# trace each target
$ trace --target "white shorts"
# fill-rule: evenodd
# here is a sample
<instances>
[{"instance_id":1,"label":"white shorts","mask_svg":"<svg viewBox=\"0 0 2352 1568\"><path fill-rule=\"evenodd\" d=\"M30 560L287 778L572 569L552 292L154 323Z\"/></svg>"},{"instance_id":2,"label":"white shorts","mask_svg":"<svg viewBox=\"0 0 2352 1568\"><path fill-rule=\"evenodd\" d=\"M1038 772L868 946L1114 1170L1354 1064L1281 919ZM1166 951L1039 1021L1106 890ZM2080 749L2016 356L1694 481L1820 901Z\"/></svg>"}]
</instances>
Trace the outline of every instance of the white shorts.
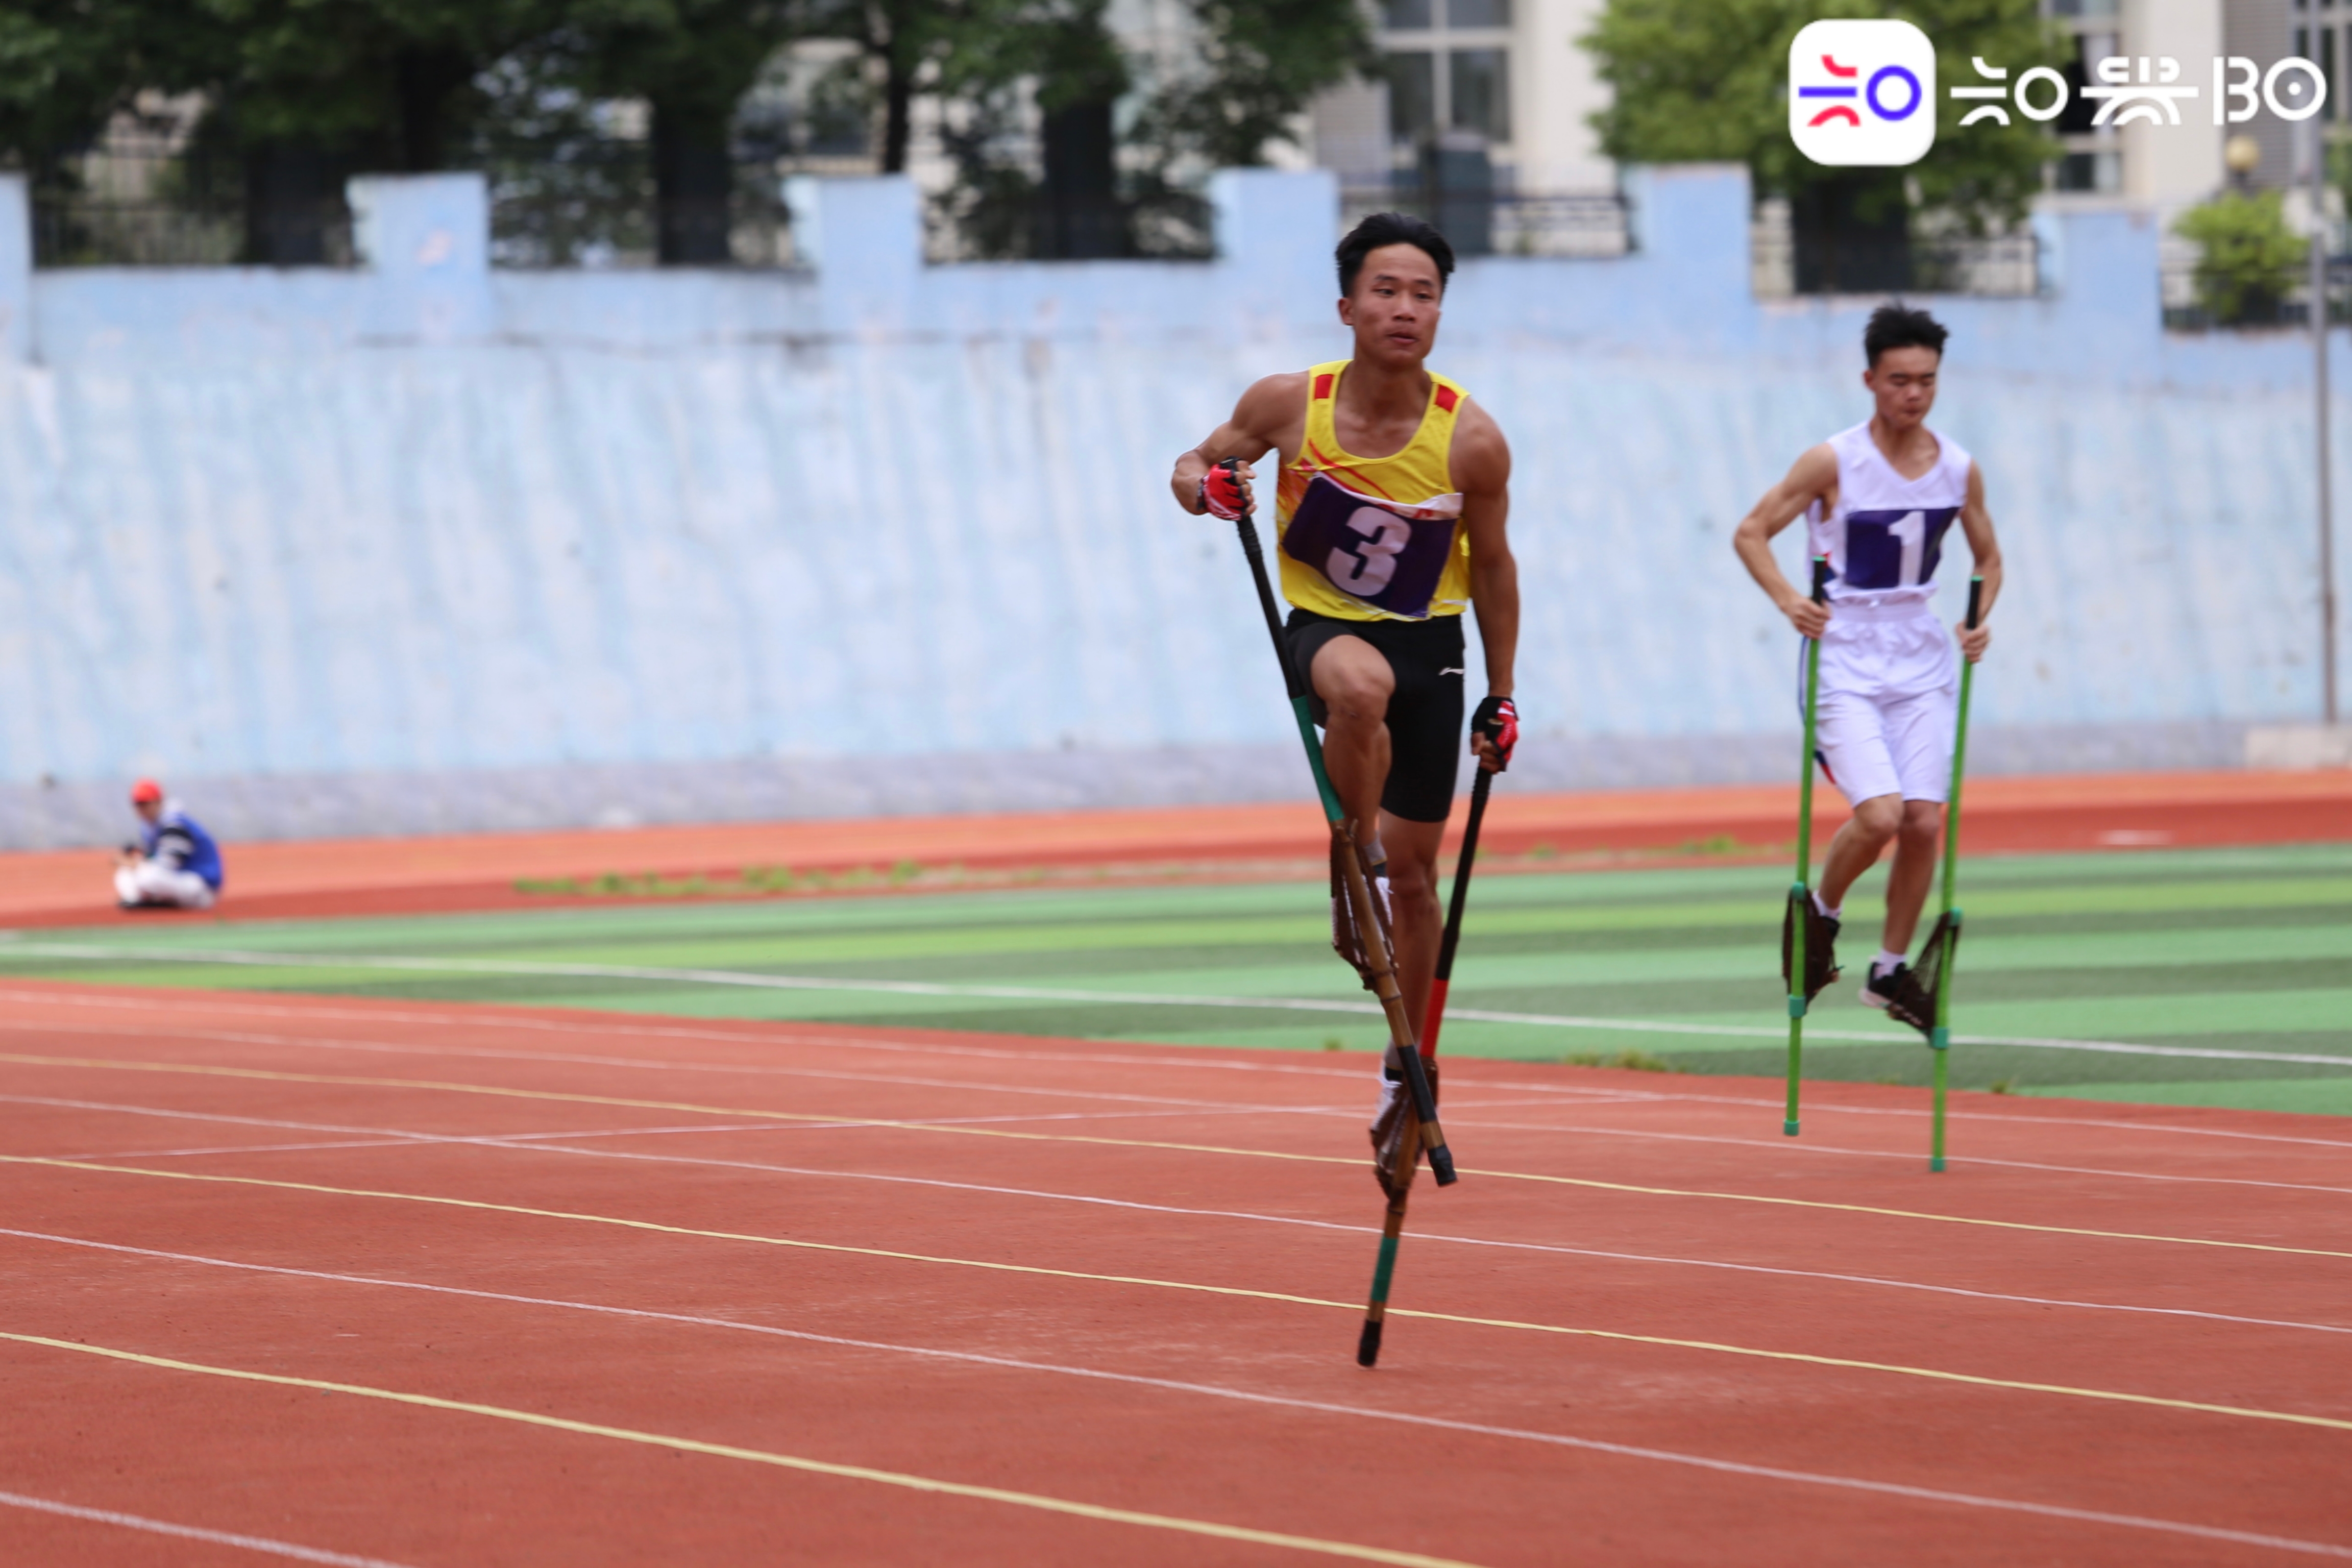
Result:
<instances>
[{"instance_id":1,"label":"white shorts","mask_svg":"<svg viewBox=\"0 0 2352 1568\"><path fill-rule=\"evenodd\" d=\"M115 885L119 903L126 908L142 905L163 905L201 910L210 908L215 900L215 890L195 873L171 868L152 858L117 868Z\"/></svg>"},{"instance_id":2,"label":"white shorts","mask_svg":"<svg viewBox=\"0 0 2352 1568\"><path fill-rule=\"evenodd\" d=\"M1957 718L1958 650L1951 636L1924 603L1879 606L1864 603L1835 605L1822 648L1816 725L1816 756L1850 804L1885 795L1940 803L1947 800Z\"/></svg>"}]
</instances>

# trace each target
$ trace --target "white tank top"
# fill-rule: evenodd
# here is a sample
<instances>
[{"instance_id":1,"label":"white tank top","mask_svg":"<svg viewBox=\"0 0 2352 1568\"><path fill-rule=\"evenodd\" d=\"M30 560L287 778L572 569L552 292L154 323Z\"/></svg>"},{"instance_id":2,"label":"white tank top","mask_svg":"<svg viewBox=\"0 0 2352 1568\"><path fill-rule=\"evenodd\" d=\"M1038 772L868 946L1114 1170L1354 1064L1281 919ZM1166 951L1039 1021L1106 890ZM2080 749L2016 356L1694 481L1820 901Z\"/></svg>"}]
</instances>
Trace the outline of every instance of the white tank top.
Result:
<instances>
[{"instance_id":1,"label":"white tank top","mask_svg":"<svg viewBox=\"0 0 2352 1568\"><path fill-rule=\"evenodd\" d=\"M1924 604L1930 598L1942 541L1965 501L1972 458L1949 437L1936 437L1940 451L1934 468L1915 481L1900 475L1877 448L1866 421L1830 437L1829 443L1839 460L1836 504L1826 517L1818 500L1808 510L1809 556L1828 555L1832 574L1827 593L1832 601L1858 598L1886 605Z\"/></svg>"}]
</instances>

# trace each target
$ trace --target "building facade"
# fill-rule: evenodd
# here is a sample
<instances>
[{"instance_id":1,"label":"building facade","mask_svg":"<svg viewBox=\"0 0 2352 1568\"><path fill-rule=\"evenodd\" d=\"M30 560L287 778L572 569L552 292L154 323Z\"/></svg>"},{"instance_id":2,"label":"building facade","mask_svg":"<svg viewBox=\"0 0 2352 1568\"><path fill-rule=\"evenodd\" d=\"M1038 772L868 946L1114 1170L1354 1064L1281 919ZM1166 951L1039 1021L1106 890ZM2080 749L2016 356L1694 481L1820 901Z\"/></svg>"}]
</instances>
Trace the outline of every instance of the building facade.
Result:
<instances>
[{"instance_id":1,"label":"building facade","mask_svg":"<svg viewBox=\"0 0 2352 1568\"><path fill-rule=\"evenodd\" d=\"M1579 41L1591 26L1601 0L1381 0L1377 37L1387 67L1381 79L1348 84L1322 95L1312 108L1308 142L1313 161L1339 173L1345 186L1368 189L1413 174L1425 149L1435 143L1485 155L1497 190L1538 194L1605 190L1615 184L1614 164L1601 154L1590 118L1607 103L1607 89Z\"/></svg>"}]
</instances>

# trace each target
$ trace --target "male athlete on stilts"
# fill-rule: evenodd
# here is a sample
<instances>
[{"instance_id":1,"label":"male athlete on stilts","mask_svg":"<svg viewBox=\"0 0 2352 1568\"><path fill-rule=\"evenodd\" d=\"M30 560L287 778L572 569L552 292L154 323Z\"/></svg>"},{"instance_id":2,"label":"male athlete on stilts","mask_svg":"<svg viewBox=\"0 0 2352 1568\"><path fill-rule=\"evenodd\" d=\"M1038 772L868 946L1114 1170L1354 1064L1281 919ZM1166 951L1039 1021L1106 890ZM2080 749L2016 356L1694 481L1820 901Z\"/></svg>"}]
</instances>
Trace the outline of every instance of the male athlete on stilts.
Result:
<instances>
[{"instance_id":1,"label":"male athlete on stilts","mask_svg":"<svg viewBox=\"0 0 2352 1568\"><path fill-rule=\"evenodd\" d=\"M1895 840L1881 948L1870 967L1860 999L1922 1029L1933 1025L1932 1007L1906 960L1934 873L1955 739L1958 668L1951 641L1928 608L1942 540L1957 517L1983 581L1982 611L1989 613L2001 590L2002 564L1979 469L1962 448L1926 427L1948 330L1926 312L1891 304L1874 311L1863 338L1874 416L1808 450L1736 528L1734 547L1753 577L1804 637L1822 639L1816 755L1853 811L1833 839L1813 900L1818 921L1808 938L1808 970L1836 978L1832 950L1846 891ZM1828 557L1828 605L1816 605L1781 574L1769 541L1801 514L1809 521L1808 555ZM1986 652L1990 631L1957 626L1960 654L1973 663Z\"/></svg>"},{"instance_id":2,"label":"male athlete on stilts","mask_svg":"<svg viewBox=\"0 0 2352 1568\"><path fill-rule=\"evenodd\" d=\"M1272 449L1280 457L1276 512L1281 591L1289 603L1287 652L1313 691L1314 718L1326 726L1323 757L1353 834L1391 900L1398 982L1408 1018L1424 1020L1443 924L1436 864L1454 792L1464 716L1464 610L1475 604L1489 689L1475 717L1471 749L1490 771L1507 765L1518 731L1512 698L1518 609L1516 567L1506 535L1510 452L1496 424L1458 384L1426 371L1454 260L1449 244L1426 222L1390 212L1364 219L1337 248L1339 320L1354 332L1353 358L1259 380L1244 394L1229 419L1175 463L1171 488L1188 510L1233 520L1254 504L1252 464ZM1398 1104L1401 1062L1387 1061L1372 1137L1378 1151Z\"/></svg>"}]
</instances>

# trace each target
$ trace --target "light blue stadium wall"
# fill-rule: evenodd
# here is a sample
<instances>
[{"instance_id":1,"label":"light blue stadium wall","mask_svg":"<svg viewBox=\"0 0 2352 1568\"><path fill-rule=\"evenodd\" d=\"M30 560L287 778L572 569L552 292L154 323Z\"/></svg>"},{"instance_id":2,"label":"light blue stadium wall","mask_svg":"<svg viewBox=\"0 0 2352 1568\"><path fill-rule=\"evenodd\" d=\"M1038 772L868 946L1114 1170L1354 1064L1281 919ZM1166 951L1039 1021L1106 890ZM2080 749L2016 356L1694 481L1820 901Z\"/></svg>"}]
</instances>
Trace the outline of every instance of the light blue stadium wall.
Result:
<instances>
[{"instance_id":1,"label":"light blue stadium wall","mask_svg":"<svg viewBox=\"0 0 2352 1568\"><path fill-rule=\"evenodd\" d=\"M240 836L1254 796L1296 790L1281 698L1231 531L1176 511L1164 475L1254 376L1345 354L1327 269L1336 198L1321 175L1223 175L1219 262L921 266L913 193L898 181L834 182L795 190L804 274L489 272L481 188L466 177L362 183L362 271L26 271L20 189L0 184L0 845L110 837L126 777L159 772ZM1513 524L1528 609L1520 664L1531 782L1608 784L1780 775L1792 761L1791 639L1727 551L1728 527L1802 447L1866 415L1856 340L1870 300L1757 302L1748 288L1745 176L1701 167L1637 176L1638 250L1622 261L1478 260L1454 285L1437 362L1498 416L1517 451ZM2245 724L2316 714L2316 607L2308 342L2294 336L2161 333L2152 226L2109 213L2072 216L2048 229L2055 288L2042 300L1936 300L1955 332L1936 421L1982 461L2012 573L1979 701L1989 767L2233 761Z\"/></svg>"}]
</instances>

